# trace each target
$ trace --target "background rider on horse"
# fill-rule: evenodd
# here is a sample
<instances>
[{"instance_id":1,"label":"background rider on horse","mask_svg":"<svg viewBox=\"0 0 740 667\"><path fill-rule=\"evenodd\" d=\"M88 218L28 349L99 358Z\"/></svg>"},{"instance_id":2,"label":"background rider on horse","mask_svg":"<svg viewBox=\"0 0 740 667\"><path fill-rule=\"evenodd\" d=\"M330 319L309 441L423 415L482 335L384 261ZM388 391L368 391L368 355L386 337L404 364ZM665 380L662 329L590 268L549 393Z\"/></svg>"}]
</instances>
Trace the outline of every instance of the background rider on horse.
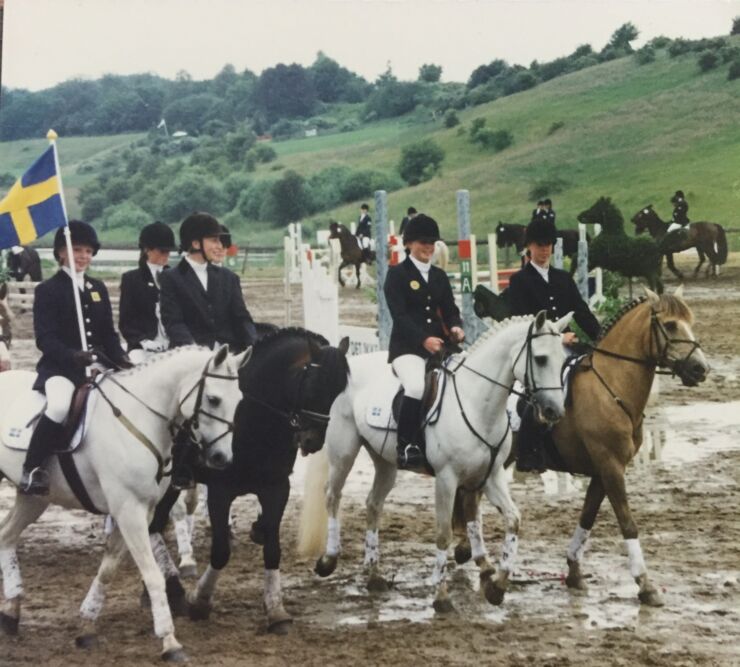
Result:
<instances>
[{"instance_id":1,"label":"background rider on horse","mask_svg":"<svg viewBox=\"0 0 740 667\"><path fill-rule=\"evenodd\" d=\"M674 206L672 218L672 224L668 230L669 232L679 228L683 228L690 223L688 216L689 207L682 190L677 190L670 200L671 204Z\"/></svg>"},{"instance_id":2,"label":"background rider on horse","mask_svg":"<svg viewBox=\"0 0 740 667\"><path fill-rule=\"evenodd\" d=\"M367 204L363 203L360 208L360 214L355 234L362 249L363 255L363 260L368 264L372 259L370 244L372 234L371 229L371 224L372 220L369 214L369 208Z\"/></svg>"}]
</instances>

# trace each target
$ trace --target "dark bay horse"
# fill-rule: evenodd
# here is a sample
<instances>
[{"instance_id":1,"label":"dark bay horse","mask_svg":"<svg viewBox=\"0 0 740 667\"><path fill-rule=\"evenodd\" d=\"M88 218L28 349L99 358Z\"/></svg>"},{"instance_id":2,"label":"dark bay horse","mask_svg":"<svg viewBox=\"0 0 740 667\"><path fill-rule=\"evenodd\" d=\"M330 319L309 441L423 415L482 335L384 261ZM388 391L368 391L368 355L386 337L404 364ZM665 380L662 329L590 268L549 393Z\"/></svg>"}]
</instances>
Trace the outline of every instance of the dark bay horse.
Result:
<instances>
[{"instance_id":1,"label":"dark bay horse","mask_svg":"<svg viewBox=\"0 0 740 667\"><path fill-rule=\"evenodd\" d=\"M8 270L12 278L17 281L23 281L27 276L30 281L38 282L42 280L42 274L41 261L38 252L32 247L28 246L24 246L22 252L15 254L12 250L7 253L7 264Z\"/></svg>"},{"instance_id":2,"label":"dark bay horse","mask_svg":"<svg viewBox=\"0 0 740 667\"><path fill-rule=\"evenodd\" d=\"M642 443L643 414L657 367L678 376L685 386L695 386L706 379L709 366L692 331L693 314L681 297L682 291L680 286L673 295L658 295L646 289L647 296L629 303L605 326L593 350L575 372L570 391L572 396L564 417L553 429L547 464L550 469L590 477L579 524L567 549L568 575L565 582L572 589L586 589L580 563L603 498L608 497L617 518L628 552L630 573L639 587L638 597L643 604L654 606L663 605L658 591L649 580L638 536L638 529L629 507L625 482L625 469L637 453ZM460 495L456 508L457 534L465 521L474 521L477 516L477 499L471 494ZM456 557L461 562L470 557L469 542L463 539L456 550Z\"/></svg>"},{"instance_id":3,"label":"dark bay horse","mask_svg":"<svg viewBox=\"0 0 740 667\"><path fill-rule=\"evenodd\" d=\"M499 222L496 229L497 239L497 247L504 248L514 246L519 254L525 249L525 238L526 226L524 225ZM574 229L558 229L556 233L557 237L562 238L563 256L570 258L570 276L574 274L577 266L579 231ZM590 237L587 233L587 243L591 241Z\"/></svg>"},{"instance_id":4,"label":"dark bay horse","mask_svg":"<svg viewBox=\"0 0 740 667\"><path fill-rule=\"evenodd\" d=\"M283 607L279 568L281 554L279 529L290 491L290 477L299 448L305 454L317 451L323 445L330 407L335 399L346 387L349 369L346 358L349 341L346 337L337 347L331 347L322 336L299 328L286 328L265 336L254 345L251 362L240 372L239 385L244 397L236 412L233 446L234 456L233 465L217 474L203 468L196 470L196 479L208 487L207 502L212 531L210 563L200 580L190 601L189 612L194 621L209 617L217 579L230 558L229 510L235 498L247 494L256 494L263 512L251 531L253 539L262 544L265 573L264 600L269 631L284 632L291 620ZM178 573L160 537L155 544L155 553L167 579L167 591L173 611L181 613L188 607ZM156 510L150 529L151 534L163 531L172 505L179 493L170 489Z\"/></svg>"},{"instance_id":5,"label":"dark bay horse","mask_svg":"<svg viewBox=\"0 0 740 667\"><path fill-rule=\"evenodd\" d=\"M345 287L345 283L342 277L342 269L347 266L354 265L356 270L357 280L357 288L360 288L360 267L362 263L369 263L374 261L376 256L374 251L369 251L369 262L367 260L362 248L359 245L357 237L351 233L349 229L340 223L332 222L330 225L330 239L339 239L341 248L341 255L342 261L338 270L338 280L341 285Z\"/></svg>"},{"instance_id":6,"label":"dark bay horse","mask_svg":"<svg viewBox=\"0 0 740 667\"><path fill-rule=\"evenodd\" d=\"M719 224L708 222L691 222L687 227L668 232L670 223L662 221L651 203L637 212L631 219L635 226L636 233L640 234L647 230L656 241L666 257L667 266L679 280L683 280L683 274L675 266L672 254L692 248L696 248L700 261L694 270L693 275L697 277L699 270L708 257L709 265L706 270L706 276L716 275L718 266L727 262L728 248L725 231Z\"/></svg>"}]
</instances>

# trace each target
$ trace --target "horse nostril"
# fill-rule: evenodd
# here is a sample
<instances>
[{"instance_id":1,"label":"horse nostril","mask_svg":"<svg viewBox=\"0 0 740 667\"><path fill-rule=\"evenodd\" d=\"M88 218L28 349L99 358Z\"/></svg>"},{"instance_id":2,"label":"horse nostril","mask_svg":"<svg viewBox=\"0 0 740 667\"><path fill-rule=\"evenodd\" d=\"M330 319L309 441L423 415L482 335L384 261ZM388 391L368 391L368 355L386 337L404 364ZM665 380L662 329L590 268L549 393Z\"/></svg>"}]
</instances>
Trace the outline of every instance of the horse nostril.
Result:
<instances>
[{"instance_id":1,"label":"horse nostril","mask_svg":"<svg viewBox=\"0 0 740 667\"><path fill-rule=\"evenodd\" d=\"M701 364L697 362L692 365L690 369L693 376L697 378L704 378L706 375L706 371L705 367Z\"/></svg>"},{"instance_id":2,"label":"horse nostril","mask_svg":"<svg viewBox=\"0 0 740 667\"><path fill-rule=\"evenodd\" d=\"M217 468L222 468L226 466L228 462L225 454L218 451L213 453L209 456L210 466Z\"/></svg>"}]
</instances>

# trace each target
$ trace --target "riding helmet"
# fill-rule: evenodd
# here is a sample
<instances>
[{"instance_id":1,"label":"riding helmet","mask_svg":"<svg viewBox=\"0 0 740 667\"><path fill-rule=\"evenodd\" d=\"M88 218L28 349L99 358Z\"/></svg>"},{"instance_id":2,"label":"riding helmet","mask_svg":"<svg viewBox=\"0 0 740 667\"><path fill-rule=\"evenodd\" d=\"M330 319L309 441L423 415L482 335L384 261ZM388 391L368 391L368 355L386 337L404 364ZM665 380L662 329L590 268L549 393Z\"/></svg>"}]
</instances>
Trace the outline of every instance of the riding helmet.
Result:
<instances>
[{"instance_id":1,"label":"riding helmet","mask_svg":"<svg viewBox=\"0 0 740 667\"><path fill-rule=\"evenodd\" d=\"M527 227L525 233L525 246L531 243L535 243L539 245L554 244L556 240L556 228L554 223L550 220L538 220L531 221Z\"/></svg>"},{"instance_id":2,"label":"riding helmet","mask_svg":"<svg viewBox=\"0 0 740 667\"><path fill-rule=\"evenodd\" d=\"M139 249L157 249L165 251L174 251L176 248L175 237L173 232L169 226L161 222L157 221L142 228L139 237Z\"/></svg>"},{"instance_id":3,"label":"riding helmet","mask_svg":"<svg viewBox=\"0 0 740 667\"><path fill-rule=\"evenodd\" d=\"M678 199L683 199L685 198L684 194L682 190L677 190L671 199L671 203L675 203Z\"/></svg>"},{"instance_id":4,"label":"riding helmet","mask_svg":"<svg viewBox=\"0 0 740 667\"><path fill-rule=\"evenodd\" d=\"M100 248L100 244L95 230L90 224L77 220L71 220L68 224L70 232L72 245L85 245L90 246L93 250L93 255L96 255ZM65 227L59 227L55 235L53 249L53 253L56 260L59 261L58 250L66 246L66 242L64 232Z\"/></svg>"},{"instance_id":5,"label":"riding helmet","mask_svg":"<svg viewBox=\"0 0 740 667\"><path fill-rule=\"evenodd\" d=\"M429 243L433 243L441 239L438 224L433 218L421 213L408 221L404 230L403 237L403 243L406 244L415 241L420 241Z\"/></svg>"},{"instance_id":6,"label":"riding helmet","mask_svg":"<svg viewBox=\"0 0 740 667\"><path fill-rule=\"evenodd\" d=\"M223 247L229 249L232 245L232 238L229 230L227 226L220 224L221 233L220 235Z\"/></svg>"},{"instance_id":7,"label":"riding helmet","mask_svg":"<svg viewBox=\"0 0 740 667\"><path fill-rule=\"evenodd\" d=\"M180 242L180 248L182 252L188 252L193 242L197 240L202 242L202 239L208 237L217 237L221 236L221 226L217 220L209 214L204 212L194 212L187 217L182 223L179 230Z\"/></svg>"}]
</instances>

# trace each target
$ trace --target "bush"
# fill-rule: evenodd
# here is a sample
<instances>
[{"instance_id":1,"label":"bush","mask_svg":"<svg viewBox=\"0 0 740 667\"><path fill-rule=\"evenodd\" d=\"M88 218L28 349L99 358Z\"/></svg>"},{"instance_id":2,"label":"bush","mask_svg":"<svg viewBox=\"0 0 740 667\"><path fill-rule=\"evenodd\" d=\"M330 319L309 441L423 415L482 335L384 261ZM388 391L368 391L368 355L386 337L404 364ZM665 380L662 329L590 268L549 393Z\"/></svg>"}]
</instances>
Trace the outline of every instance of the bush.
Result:
<instances>
[{"instance_id":1,"label":"bush","mask_svg":"<svg viewBox=\"0 0 740 667\"><path fill-rule=\"evenodd\" d=\"M139 207L130 202L126 202L106 208L102 215L103 224L102 229L130 228L133 230L139 230L151 221L150 216Z\"/></svg>"},{"instance_id":2,"label":"bush","mask_svg":"<svg viewBox=\"0 0 740 667\"><path fill-rule=\"evenodd\" d=\"M256 220L260 220L260 213L263 203L268 196L274 181L266 180L260 180L252 183L249 188L241 193L238 200L236 208L245 219Z\"/></svg>"},{"instance_id":3,"label":"bush","mask_svg":"<svg viewBox=\"0 0 740 667\"><path fill-rule=\"evenodd\" d=\"M289 170L277 181L272 184L268 195L263 202L260 212L261 218L272 222L277 226L283 226L291 222L299 220L309 212L310 199L303 177L294 171Z\"/></svg>"},{"instance_id":4,"label":"bush","mask_svg":"<svg viewBox=\"0 0 740 667\"><path fill-rule=\"evenodd\" d=\"M558 177L553 177L537 181L529 191L529 199L535 201L558 194L565 190L569 186L568 182Z\"/></svg>"},{"instance_id":5,"label":"bush","mask_svg":"<svg viewBox=\"0 0 740 667\"><path fill-rule=\"evenodd\" d=\"M513 143L513 136L509 130L500 130L496 131L488 128L484 128L476 132L474 136L471 136L471 142L479 144L483 148L497 152L501 151L509 146Z\"/></svg>"},{"instance_id":6,"label":"bush","mask_svg":"<svg viewBox=\"0 0 740 667\"><path fill-rule=\"evenodd\" d=\"M275 150L270 146L266 144L262 143L263 144L258 144L252 148L252 150L258 162L263 163L269 163L277 158L277 154Z\"/></svg>"},{"instance_id":7,"label":"bush","mask_svg":"<svg viewBox=\"0 0 740 667\"><path fill-rule=\"evenodd\" d=\"M81 207L81 211L82 219L86 221L91 222L101 216L106 208L109 204L109 202L104 194L100 192L92 193L86 197Z\"/></svg>"},{"instance_id":8,"label":"bush","mask_svg":"<svg viewBox=\"0 0 740 667\"><path fill-rule=\"evenodd\" d=\"M564 127L565 123L562 121L557 121L552 123L549 129L548 128L547 136L550 136L563 127Z\"/></svg>"},{"instance_id":9,"label":"bush","mask_svg":"<svg viewBox=\"0 0 740 667\"><path fill-rule=\"evenodd\" d=\"M655 61L656 57L656 53L654 47L650 45L646 45L636 51L634 55L636 60L639 65L644 65Z\"/></svg>"},{"instance_id":10,"label":"bush","mask_svg":"<svg viewBox=\"0 0 740 667\"><path fill-rule=\"evenodd\" d=\"M734 80L740 78L740 58L730 64L728 72L728 80Z\"/></svg>"},{"instance_id":11,"label":"bush","mask_svg":"<svg viewBox=\"0 0 740 667\"><path fill-rule=\"evenodd\" d=\"M701 71L705 72L715 68L719 65L720 58L717 52L710 50L705 50L700 54L697 62Z\"/></svg>"},{"instance_id":12,"label":"bush","mask_svg":"<svg viewBox=\"0 0 740 667\"><path fill-rule=\"evenodd\" d=\"M286 119L281 119L274 124L270 129L270 133L275 140L286 139L303 134L303 124L298 121L293 121Z\"/></svg>"},{"instance_id":13,"label":"bush","mask_svg":"<svg viewBox=\"0 0 740 667\"><path fill-rule=\"evenodd\" d=\"M206 211L214 215L219 215L227 210L227 198L220 183L209 174L197 169L190 169L180 174L161 191L157 199L157 208L160 218L165 222L178 222L194 211Z\"/></svg>"},{"instance_id":14,"label":"bush","mask_svg":"<svg viewBox=\"0 0 740 667\"><path fill-rule=\"evenodd\" d=\"M242 193L248 190L251 184L251 178L243 172L235 172L227 177L223 183L223 189L226 200L226 209L231 210L236 206Z\"/></svg>"},{"instance_id":15,"label":"bush","mask_svg":"<svg viewBox=\"0 0 740 667\"><path fill-rule=\"evenodd\" d=\"M676 38L678 39L673 40L668 48L668 53L671 58L674 58L684 54L690 52L692 48L691 41L681 38Z\"/></svg>"},{"instance_id":16,"label":"bush","mask_svg":"<svg viewBox=\"0 0 740 667\"><path fill-rule=\"evenodd\" d=\"M443 149L431 139L427 139L405 146L402 150L398 169L401 176L409 185L416 185L424 181L430 180L438 171L445 156Z\"/></svg>"},{"instance_id":17,"label":"bush","mask_svg":"<svg viewBox=\"0 0 740 667\"><path fill-rule=\"evenodd\" d=\"M670 45L672 40L668 36L661 35L649 40L648 44L657 50L664 49Z\"/></svg>"},{"instance_id":18,"label":"bush","mask_svg":"<svg viewBox=\"0 0 740 667\"><path fill-rule=\"evenodd\" d=\"M731 35L735 35L740 34L740 16L736 16L733 20L732 28L730 33Z\"/></svg>"},{"instance_id":19,"label":"bush","mask_svg":"<svg viewBox=\"0 0 740 667\"><path fill-rule=\"evenodd\" d=\"M451 109L446 112L444 119L444 124L446 128L452 128L459 125L460 121L455 111Z\"/></svg>"},{"instance_id":20,"label":"bush","mask_svg":"<svg viewBox=\"0 0 740 667\"><path fill-rule=\"evenodd\" d=\"M4 173L0 174L0 188L6 189L12 187L16 180L16 176L8 171ZM79 174L79 168L78 171Z\"/></svg>"},{"instance_id":21,"label":"bush","mask_svg":"<svg viewBox=\"0 0 740 667\"><path fill-rule=\"evenodd\" d=\"M732 62L736 60L740 60L740 47L736 46L730 46L729 45L722 47L719 51L719 55L723 64Z\"/></svg>"}]
</instances>

